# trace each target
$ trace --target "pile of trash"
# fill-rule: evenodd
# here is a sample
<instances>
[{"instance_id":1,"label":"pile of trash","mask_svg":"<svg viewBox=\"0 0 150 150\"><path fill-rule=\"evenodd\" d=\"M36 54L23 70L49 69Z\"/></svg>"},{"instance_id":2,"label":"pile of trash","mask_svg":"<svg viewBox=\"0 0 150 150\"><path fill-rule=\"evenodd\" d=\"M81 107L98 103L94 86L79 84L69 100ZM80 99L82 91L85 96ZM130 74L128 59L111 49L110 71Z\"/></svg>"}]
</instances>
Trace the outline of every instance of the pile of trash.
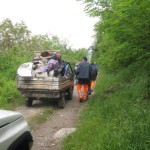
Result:
<instances>
[{"instance_id":1,"label":"pile of trash","mask_svg":"<svg viewBox=\"0 0 150 150\"><path fill-rule=\"evenodd\" d=\"M44 52L35 51L34 53L32 62L28 62L21 65L20 66L17 71L17 75L21 76L25 76L42 77L55 77L59 75L64 76L65 76L65 72L67 71L67 62L61 59L61 56L60 51L55 51L49 50L51 51L42 51Z\"/></svg>"}]
</instances>

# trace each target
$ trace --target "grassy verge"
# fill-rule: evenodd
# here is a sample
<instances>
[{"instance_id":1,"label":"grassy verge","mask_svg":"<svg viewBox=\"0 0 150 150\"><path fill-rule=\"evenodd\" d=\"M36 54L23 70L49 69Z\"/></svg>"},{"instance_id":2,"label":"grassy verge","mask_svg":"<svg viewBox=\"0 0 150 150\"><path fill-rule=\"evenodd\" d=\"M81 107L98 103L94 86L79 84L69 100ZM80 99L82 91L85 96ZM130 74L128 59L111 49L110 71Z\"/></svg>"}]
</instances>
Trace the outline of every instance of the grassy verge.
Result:
<instances>
[{"instance_id":1,"label":"grassy verge","mask_svg":"<svg viewBox=\"0 0 150 150\"><path fill-rule=\"evenodd\" d=\"M26 54L23 53L22 55L16 55L9 51L8 52L2 55L0 55L0 108L3 109L13 110L20 105L22 105L24 102L24 98L22 97L17 89L16 84L16 76L18 67L24 62L28 62L31 54L30 53ZM9 62L8 60L9 57Z\"/></svg>"},{"instance_id":2,"label":"grassy verge","mask_svg":"<svg viewBox=\"0 0 150 150\"><path fill-rule=\"evenodd\" d=\"M108 74L102 71L97 81L96 89L96 93L88 104L84 110L81 115L80 122L77 127L77 132L67 137L63 142L63 149L66 150L146 150L150 149L150 101L149 101L147 85L148 81L148 77L147 73L142 70L137 71L132 73L132 67L127 69L123 70L117 74Z\"/></svg>"},{"instance_id":3,"label":"grassy verge","mask_svg":"<svg viewBox=\"0 0 150 150\"><path fill-rule=\"evenodd\" d=\"M8 80L6 79L0 74L1 79L0 82L0 108L3 109L13 110L24 103L24 99L20 94L16 87L16 81L12 80Z\"/></svg>"},{"instance_id":4,"label":"grassy verge","mask_svg":"<svg viewBox=\"0 0 150 150\"><path fill-rule=\"evenodd\" d=\"M45 123L50 116L53 112L53 109L49 107L44 107L46 108L42 108L44 109L39 113L33 116L28 119L27 120L29 125L31 129L31 130L35 130L39 128L41 124Z\"/></svg>"}]
</instances>

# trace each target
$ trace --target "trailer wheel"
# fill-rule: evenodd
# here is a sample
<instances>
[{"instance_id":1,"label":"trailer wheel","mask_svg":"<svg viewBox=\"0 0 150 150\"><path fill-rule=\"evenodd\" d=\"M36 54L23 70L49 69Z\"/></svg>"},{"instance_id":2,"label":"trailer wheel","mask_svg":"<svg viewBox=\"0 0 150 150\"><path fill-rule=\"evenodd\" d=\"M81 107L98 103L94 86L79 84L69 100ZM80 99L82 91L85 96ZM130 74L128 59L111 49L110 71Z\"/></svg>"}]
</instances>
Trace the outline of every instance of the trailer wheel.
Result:
<instances>
[{"instance_id":1,"label":"trailer wheel","mask_svg":"<svg viewBox=\"0 0 150 150\"><path fill-rule=\"evenodd\" d=\"M67 91L66 99L68 100L72 100L73 96L73 87L70 87Z\"/></svg>"},{"instance_id":2,"label":"trailer wheel","mask_svg":"<svg viewBox=\"0 0 150 150\"><path fill-rule=\"evenodd\" d=\"M25 104L27 107L31 107L33 102L33 99L31 98L26 98L25 100Z\"/></svg>"},{"instance_id":3,"label":"trailer wheel","mask_svg":"<svg viewBox=\"0 0 150 150\"><path fill-rule=\"evenodd\" d=\"M64 108L66 104L65 95L64 93L61 93L61 97L58 101L58 107L60 108Z\"/></svg>"}]
</instances>

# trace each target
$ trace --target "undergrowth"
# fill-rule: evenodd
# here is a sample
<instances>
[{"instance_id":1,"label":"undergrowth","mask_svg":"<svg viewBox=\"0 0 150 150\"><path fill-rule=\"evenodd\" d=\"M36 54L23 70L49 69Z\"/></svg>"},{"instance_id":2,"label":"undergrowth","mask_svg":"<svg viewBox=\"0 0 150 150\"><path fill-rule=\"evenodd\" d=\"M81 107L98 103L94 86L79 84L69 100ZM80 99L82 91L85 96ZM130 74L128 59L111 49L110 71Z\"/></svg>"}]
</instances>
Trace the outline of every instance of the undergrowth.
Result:
<instances>
[{"instance_id":1,"label":"undergrowth","mask_svg":"<svg viewBox=\"0 0 150 150\"><path fill-rule=\"evenodd\" d=\"M20 65L25 62L29 61L31 56L30 56L31 54L30 53L26 54L23 53L19 55L18 54L16 55L12 53L9 52L1 55L0 56L0 71L1 69L0 76L0 108L3 109L13 110L20 105L23 104L23 97L22 97L17 89L16 84L16 78L17 70L19 66Z\"/></svg>"},{"instance_id":2,"label":"undergrowth","mask_svg":"<svg viewBox=\"0 0 150 150\"><path fill-rule=\"evenodd\" d=\"M141 68L133 70L135 66L131 66L117 73L106 74L108 73L101 70L101 71L97 80L96 89L95 95L91 97L86 107L81 114L80 121L77 127L77 131L66 138L63 142L63 149L66 150L146 150L150 149L150 111L149 86L149 77L148 72Z\"/></svg>"}]
</instances>

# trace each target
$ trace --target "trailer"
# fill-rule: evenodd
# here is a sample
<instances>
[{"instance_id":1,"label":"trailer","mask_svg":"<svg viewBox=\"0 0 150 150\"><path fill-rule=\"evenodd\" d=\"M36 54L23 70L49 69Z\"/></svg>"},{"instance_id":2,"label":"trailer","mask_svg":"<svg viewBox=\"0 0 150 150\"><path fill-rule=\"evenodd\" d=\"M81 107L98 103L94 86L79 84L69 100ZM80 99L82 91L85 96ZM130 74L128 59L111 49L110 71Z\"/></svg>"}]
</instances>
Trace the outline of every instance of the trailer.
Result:
<instances>
[{"instance_id":1,"label":"trailer","mask_svg":"<svg viewBox=\"0 0 150 150\"><path fill-rule=\"evenodd\" d=\"M33 56L34 56L34 59L30 62L22 64L18 69L17 74L17 80L16 78L17 84L17 88L25 99L25 104L27 107L32 106L34 100L40 100L55 101L58 103L58 107L60 108L64 108L66 103L66 99L71 100L72 98L74 86L74 74L72 69L70 63L67 63L68 67L68 71L66 75L58 74L56 77L54 74L52 75L49 73L45 72L38 74L35 76L33 76L34 70L33 70L35 62L35 56L37 56L37 53L36 51ZM38 53L42 53L40 52L38 52ZM37 57L36 60L37 62Z\"/></svg>"}]
</instances>

